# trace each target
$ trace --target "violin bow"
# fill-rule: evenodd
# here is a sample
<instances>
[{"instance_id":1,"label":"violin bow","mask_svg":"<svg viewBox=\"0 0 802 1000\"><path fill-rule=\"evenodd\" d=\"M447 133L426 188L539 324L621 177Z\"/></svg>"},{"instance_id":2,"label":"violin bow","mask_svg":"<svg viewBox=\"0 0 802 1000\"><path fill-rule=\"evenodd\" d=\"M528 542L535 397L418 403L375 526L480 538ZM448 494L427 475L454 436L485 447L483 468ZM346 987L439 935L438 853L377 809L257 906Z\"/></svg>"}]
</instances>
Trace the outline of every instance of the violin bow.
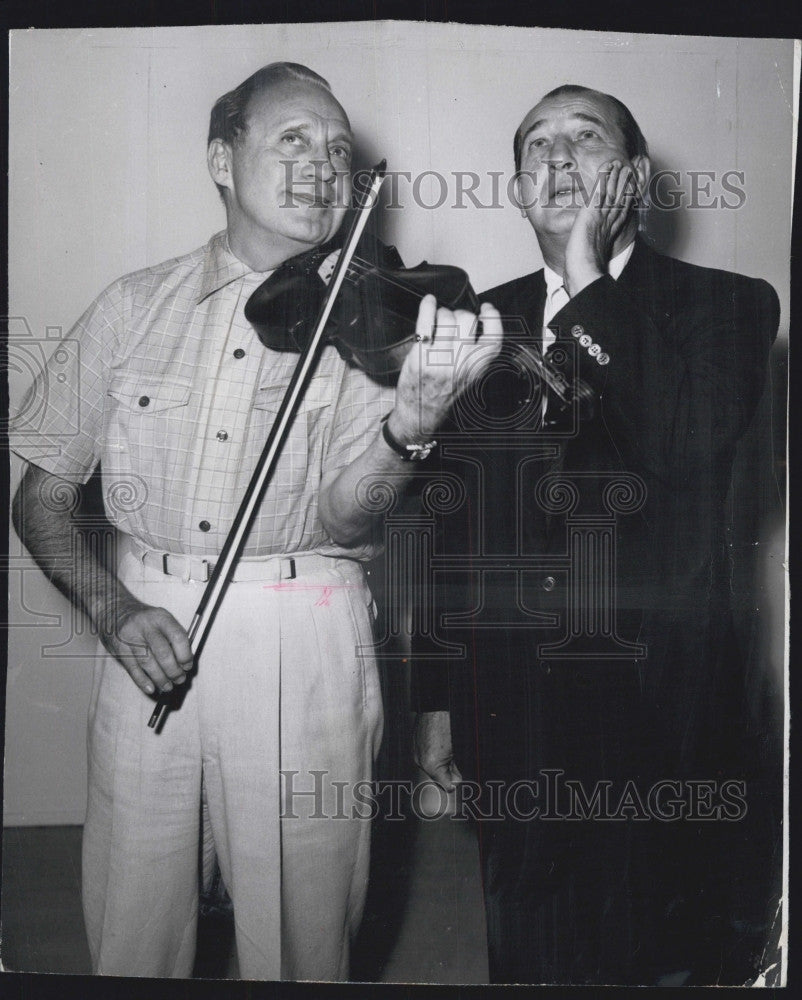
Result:
<instances>
[{"instance_id":1,"label":"violin bow","mask_svg":"<svg viewBox=\"0 0 802 1000\"><path fill-rule=\"evenodd\" d=\"M364 194L357 207L351 227L327 288L313 334L300 357L248 486L188 630L188 636L194 657L198 657L215 616L230 583L257 511L262 501L285 438L304 394L308 380L318 360L318 348L322 345L325 328L336 299L385 177L386 159L382 161L371 170ZM174 696L172 691L160 694L147 726L159 732Z\"/></svg>"}]
</instances>

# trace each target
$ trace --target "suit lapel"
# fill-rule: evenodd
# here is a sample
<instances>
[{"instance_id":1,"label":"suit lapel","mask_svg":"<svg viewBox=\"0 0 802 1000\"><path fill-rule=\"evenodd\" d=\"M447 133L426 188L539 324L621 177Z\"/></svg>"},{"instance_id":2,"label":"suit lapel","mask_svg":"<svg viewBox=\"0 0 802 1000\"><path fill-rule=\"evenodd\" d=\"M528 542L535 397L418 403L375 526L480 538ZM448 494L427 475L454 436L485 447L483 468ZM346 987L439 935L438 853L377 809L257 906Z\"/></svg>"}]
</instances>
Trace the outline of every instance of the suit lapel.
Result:
<instances>
[{"instance_id":1,"label":"suit lapel","mask_svg":"<svg viewBox=\"0 0 802 1000\"><path fill-rule=\"evenodd\" d=\"M543 323L546 300L546 284L543 269L532 275L530 286L531 302L526 314L528 324L531 335L539 352L541 352Z\"/></svg>"},{"instance_id":2,"label":"suit lapel","mask_svg":"<svg viewBox=\"0 0 802 1000\"><path fill-rule=\"evenodd\" d=\"M480 295L480 301L488 300L499 310L503 318L509 321L505 324L508 329L520 329L521 320L525 324L527 333L533 342L539 347L541 340L542 325L546 294L545 281L542 270L521 277Z\"/></svg>"},{"instance_id":3,"label":"suit lapel","mask_svg":"<svg viewBox=\"0 0 802 1000\"><path fill-rule=\"evenodd\" d=\"M660 284L655 278L655 270L663 258L648 247L638 235L636 239L632 255L616 283L629 294L635 298L650 297L655 288L659 288Z\"/></svg>"}]
</instances>

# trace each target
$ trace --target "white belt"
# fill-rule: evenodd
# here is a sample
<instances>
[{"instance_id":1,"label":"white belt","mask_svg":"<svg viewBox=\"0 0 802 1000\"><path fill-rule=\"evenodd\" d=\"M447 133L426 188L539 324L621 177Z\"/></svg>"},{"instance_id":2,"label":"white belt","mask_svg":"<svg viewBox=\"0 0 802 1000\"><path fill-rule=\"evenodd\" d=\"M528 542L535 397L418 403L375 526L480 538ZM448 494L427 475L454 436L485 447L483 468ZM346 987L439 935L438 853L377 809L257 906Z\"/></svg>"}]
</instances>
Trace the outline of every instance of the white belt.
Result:
<instances>
[{"instance_id":1,"label":"white belt","mask_svg":"<svg viewBox=\"0 0 802 1000\"><path fill-rule=\"evenodd\" d=\"M315 553L301 553L294 556L275 556L246 561L241 560L237 563L231 582L263 581L268 582L278 582L331 569L335 560ZM216 562L207 558L170 553L146 548L124 534L122 538L122 552L129 552L146 566L166 575L178 577L188 582L207 582L210 578Z\"/></svg>"}]
</instances>

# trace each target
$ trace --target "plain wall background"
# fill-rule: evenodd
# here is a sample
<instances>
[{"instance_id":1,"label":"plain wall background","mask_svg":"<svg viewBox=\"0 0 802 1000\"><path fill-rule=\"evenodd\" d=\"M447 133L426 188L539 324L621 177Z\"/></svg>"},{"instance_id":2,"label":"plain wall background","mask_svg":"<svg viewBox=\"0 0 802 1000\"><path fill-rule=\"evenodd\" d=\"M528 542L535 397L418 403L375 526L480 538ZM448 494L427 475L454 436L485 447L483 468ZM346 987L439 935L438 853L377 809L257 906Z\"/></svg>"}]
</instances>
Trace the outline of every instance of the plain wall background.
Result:
<instances>
[{"instance_id":1,"label":"plain wall background","mask_svg":"<svg viewBox=\"0 0 802 1000\"><path fill-rule=\"evenodd\" d=\"M398 181L403 210L385 210L379 225L410 266L422 259L461 265L479 290L542 266L534 234L503 194L512 169L512 135L538 97L561 83L576 82L615 94L630 107L650 143L654 167L682 171L681 189L689 190L688 171L744 171L746 200L738 210L699 208L654 215L648 227L658 248L691 261L765 277L779 291L782 309L780 340L787 343L795 79L793 42L721 39L391 22L301 25L13 32L10 41L10 304L11 322L10 386L12 410L32 377L37 350L49 352L100 290L119 275L191 250L224 226L224 211L204 165L208 113L215 99L265 63L285 59L306 64L327 78L352 120L363 164L387 157L390 171L436 171L448 180L446 204L434 211L412 204L410 184ZM85 805L85 724L93 644L64 601L35 569L12 532L10 543L10 617L6 733L5 824L82 823ZM491 200L490 171L501 171L502 208L454 207L458 191L453 171L474 171L482 180L475 194L485 205ZM430 176L418 189L429 205L437 200L441 188ZM19 480L19 461L12 459L12 487Z\"/></svg>"}]
</instances>

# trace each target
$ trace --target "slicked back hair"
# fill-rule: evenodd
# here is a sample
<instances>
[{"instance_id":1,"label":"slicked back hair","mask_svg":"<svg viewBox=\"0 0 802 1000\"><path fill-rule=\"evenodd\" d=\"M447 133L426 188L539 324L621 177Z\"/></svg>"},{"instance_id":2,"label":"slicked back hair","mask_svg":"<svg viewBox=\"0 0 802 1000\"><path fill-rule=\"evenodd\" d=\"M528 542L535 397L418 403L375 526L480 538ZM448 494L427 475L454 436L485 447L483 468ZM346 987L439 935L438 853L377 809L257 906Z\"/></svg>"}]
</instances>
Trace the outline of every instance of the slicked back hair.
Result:
<instances>
[{"instance_id":1,"label":"slicked back hair","mask_svg":"<svg viewBox=\"0 0 802 1000\"><path fill-rule=\"evenodd\" d=\"M634 117L626 105L613 96L581 85L567 84L554 89L542 97L538 104L545 100L558 97L591 96L600 98L608 102L613 108L616 114L616 123L623 134L626 154L631 159L636 156L648 156L648 144ZM516 171L520 171L522 151L522 142L521 127L519 126L514 138L513 146Z\"/></svg>"}]
</instances>

